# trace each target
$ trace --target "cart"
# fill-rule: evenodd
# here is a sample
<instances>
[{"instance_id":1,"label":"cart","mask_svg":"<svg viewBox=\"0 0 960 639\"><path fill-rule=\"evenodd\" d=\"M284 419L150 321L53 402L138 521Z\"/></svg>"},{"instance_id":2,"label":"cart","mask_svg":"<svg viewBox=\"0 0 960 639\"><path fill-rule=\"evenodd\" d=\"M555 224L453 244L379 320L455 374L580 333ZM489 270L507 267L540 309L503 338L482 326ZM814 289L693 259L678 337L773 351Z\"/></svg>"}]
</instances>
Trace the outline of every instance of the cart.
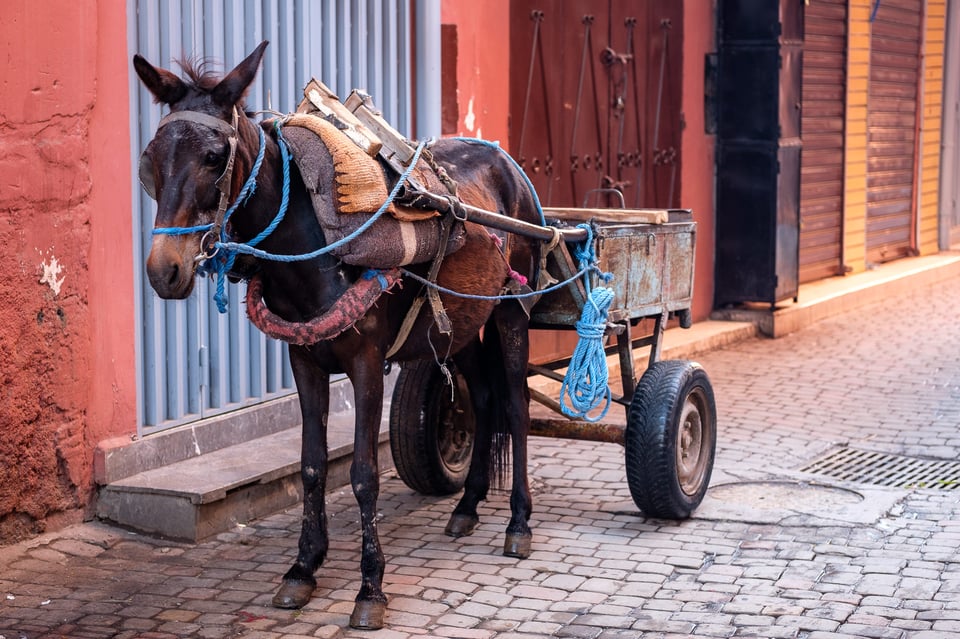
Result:
<instances>
[{"instance_id":1,"label":"cart","mask_svg":"<svg viewBox=\"0 0 960 639\"><path fill-rule=\"evenodd\" d=\"M646 516L667 519L686 519L698 507L706 492L714 462L717 418L713 389L704 368L692 361L661 360L663 335L669 320L675 317L682 328L690 328L696 225L689 210L570 209L543 209L549 224L560 229L560 240L547 254L547 273L560 282L578 272L569 247L588 238L585 230L575 225L588 220L600 269L613 274L614 300L607 317L608 355L618 355L621 393L612 394L612 402L623 407L626 422L594 422L563 416L559 401L531 388L531 398L540 406L531 406L531 435L615 443L624 447L626 476L632 499ZM393 457L399 476L412 489L426 495L449 495L462 489L469 468L475 423L468 386L454 370L454 393L446 387L447 379L433 362L414 362L402 367L392 397L389 432ZM531 329L574 329L589 294L581 277L572 279L568 285L543 296L531 310ZM549 242L557 232L463 205L457 215L496 228L519 233ZM530 365L529 373L561 382L570 358L543 365ZM633 349L649 345L647 368L636 382Z\"/></svg>"}]
</instances>

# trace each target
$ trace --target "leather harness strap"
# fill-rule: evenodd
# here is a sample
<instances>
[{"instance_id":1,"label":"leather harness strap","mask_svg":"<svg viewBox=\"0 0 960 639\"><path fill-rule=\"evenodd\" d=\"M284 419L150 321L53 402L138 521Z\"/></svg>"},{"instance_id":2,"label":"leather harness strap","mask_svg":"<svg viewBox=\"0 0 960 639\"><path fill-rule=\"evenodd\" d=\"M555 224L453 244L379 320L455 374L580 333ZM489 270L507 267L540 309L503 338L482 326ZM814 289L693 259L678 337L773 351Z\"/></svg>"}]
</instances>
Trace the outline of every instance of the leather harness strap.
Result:
<instances>
[{"instance_id":1,"label":"leather harness strap","mask_svg":"<svg viewBox=\"0 0 960 639\"><path fill-rule=\"evenodd\" d=\"M429 299L440 332L444 334L452 333L452 326L439 298L439 292L433 288L428 288L425 296L417 296L414 300L403 321L400 329L393 343L384 357L388 359L397 353L406 341L411 331L425 300ZM435 282L444 256L451 229L456 220L452 215L446 215L442 222L440 248L431 265L427 278L430 282Z\"/></svg>"}]
</instances>

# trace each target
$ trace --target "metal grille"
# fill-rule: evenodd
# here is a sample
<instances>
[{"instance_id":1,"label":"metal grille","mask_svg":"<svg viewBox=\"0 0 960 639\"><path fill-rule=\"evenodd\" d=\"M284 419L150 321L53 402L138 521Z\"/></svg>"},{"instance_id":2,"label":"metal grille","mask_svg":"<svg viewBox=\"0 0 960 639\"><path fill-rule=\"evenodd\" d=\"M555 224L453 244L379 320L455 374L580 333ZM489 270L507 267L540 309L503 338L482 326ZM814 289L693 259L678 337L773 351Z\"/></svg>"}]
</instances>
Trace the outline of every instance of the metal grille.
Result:
<instances>
[{"instance_id":1,"label":"metal grille","mask_svg":"<svg viewBox=\"0 0 960 639\"><path fill-rule=\"evenodd\" d=\"M956 490L960 487L960 462L946 460L926 459L851 448L843 448L832 452L826 456L802 468L801 471L822 475L841 480L887 487Z\"/></svg>"},{"instance_id":2,"label":"metal grille","mask_svg":"<svg viewBox=\"0 0 960 639\"><path fill-rule=\"evenodd\" d=\"M154 64L178 71L172 60L182 55L208 58L225 71L239 63L262 39L270 40L261 69L247 96L247 108L292 111L301 98L300 90L313 75L344 96L354 87L366 88L389 121L406 134L412 125L412 65L410 0L242 0L127 0L130 53L139 52ZM197 291L186 301L164 301L156 298L145 279L142 264L149 251L155 204L137 187L133 199L138 335L138 426L140 436L295 392L286 346L266 338L250 325L243 311L243 286L229 285L229 314L220 315L211 301L210 281L199 279ZM163 112L131 72L131 167L135 172L140 152L152 137Z\"/></svg>"}]
</instances>

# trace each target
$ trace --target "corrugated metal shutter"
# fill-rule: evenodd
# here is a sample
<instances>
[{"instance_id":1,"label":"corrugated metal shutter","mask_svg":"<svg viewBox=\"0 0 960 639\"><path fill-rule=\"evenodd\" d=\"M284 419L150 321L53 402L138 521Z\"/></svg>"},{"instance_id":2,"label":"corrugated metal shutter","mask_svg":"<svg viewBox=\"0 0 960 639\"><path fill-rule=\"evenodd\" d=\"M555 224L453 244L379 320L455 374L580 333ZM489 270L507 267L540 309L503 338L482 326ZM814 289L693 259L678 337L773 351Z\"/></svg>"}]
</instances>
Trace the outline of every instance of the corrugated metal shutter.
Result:
<instances>
[{"instance_id":1,"label":"corrugated metal shutter","mask_svg":"<svg viewBox=\"0 0 960 639\"><path fill-rule=\"evenodd\" d=\"M802 131L803 147L801 164L799 282L807 282L835 275L841 272L843 185L845 90L846 85L845 68L847 0L819 0L805 7L805 24L802 85Z\"/></svg>"},{"instance_id":2,"label":"corrugated metal shutter","mask_svg":"<svg viewBox=\"0 0 960 639\"><path fill-rule=\"evenodd\" d=\"M914 208L914 184L917 134L917 99L919 78L922 13L922 0L884 0L879 6L872 25L868 114L868 146L867 261L877 263L908 255L914 231L911 224Z\"/></svg>"},{"instance_id":3,"label":"corrugated metal shutter","mask_svg":"<svg viewBox=\"0 0 960 639\"><path fill-rule=\"evenodd\" d=\"M942 117L942 142L939 198L941 210L939 249L944 250L960 244L960 180L956 179L960 171L960 2L952 0L948 2L945 34L946 40L943 77L944 87Z\"/></svg>"},{"instance_id":4,"label":"corrugated metal shutter","mask_svg":"<svg viewBox=\"0 0 960 639\"><path fill-rule=\"evenodd\" d=\"M343 96L355 87L366 88L391 123L406 134L411 128L411 60L409 0L343 0L316 2L305 0L178 0L131 0L128 4L130 51L140 53L153 63L170 69L173 59L185 55L209 58L228 71L265 39L270 40L261 71L248 96L247 107L256 110L270 108L285 112L293 110L309 77L316 76ZM141 367L138 373L139 421L141 435L292 393L294 388L285 345L266 338L249 324L242 307L244 286L231 285L229 314L220 315L212 301L211 282L204 279L189 300L173 302L157 299L145 278L142 266L149 249L155 204L138 189L134 196L136 284L140 325L137 344ZM131 72L132 167L136 168L138 155L152 137L163 113Z\"/></svg>"}]
</instances>

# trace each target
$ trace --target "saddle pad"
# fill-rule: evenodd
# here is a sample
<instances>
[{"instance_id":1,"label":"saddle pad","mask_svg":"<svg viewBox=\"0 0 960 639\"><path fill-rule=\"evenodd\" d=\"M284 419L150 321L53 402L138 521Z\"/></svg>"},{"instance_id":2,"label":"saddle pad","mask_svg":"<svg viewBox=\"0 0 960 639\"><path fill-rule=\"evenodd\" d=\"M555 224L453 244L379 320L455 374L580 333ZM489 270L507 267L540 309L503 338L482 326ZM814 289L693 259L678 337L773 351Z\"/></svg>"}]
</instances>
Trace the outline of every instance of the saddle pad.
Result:
<instances>
[{"instance_id":1,"label":"saddle pad","mask_svg":"<svg viewBox=\"0 0 960 639\"><path fill-rule=\"evenodd\" d=\"M358 147L332 124L321 118L303 114L295 114L288 119L283 128L283 135L289 146L314 205L314 209L328 242L332 243L349 235L365 224L387 199L388 191L385 173L381 164ZM438 212L396 207L392 203L385 213L356 238L331 253L348 264L378 268L388 268L429 261L441 250L441 218ZM445 251L447 255L463 246L465 238L461 224L457 223L452 230ZM334 207L327 206L323 196L333 186ZM333 184L329 184L328 160L328 156L333 162ZM425 176L421 183L431 181L418 165L417 173Z\"/></svg>"}]
</instances>

